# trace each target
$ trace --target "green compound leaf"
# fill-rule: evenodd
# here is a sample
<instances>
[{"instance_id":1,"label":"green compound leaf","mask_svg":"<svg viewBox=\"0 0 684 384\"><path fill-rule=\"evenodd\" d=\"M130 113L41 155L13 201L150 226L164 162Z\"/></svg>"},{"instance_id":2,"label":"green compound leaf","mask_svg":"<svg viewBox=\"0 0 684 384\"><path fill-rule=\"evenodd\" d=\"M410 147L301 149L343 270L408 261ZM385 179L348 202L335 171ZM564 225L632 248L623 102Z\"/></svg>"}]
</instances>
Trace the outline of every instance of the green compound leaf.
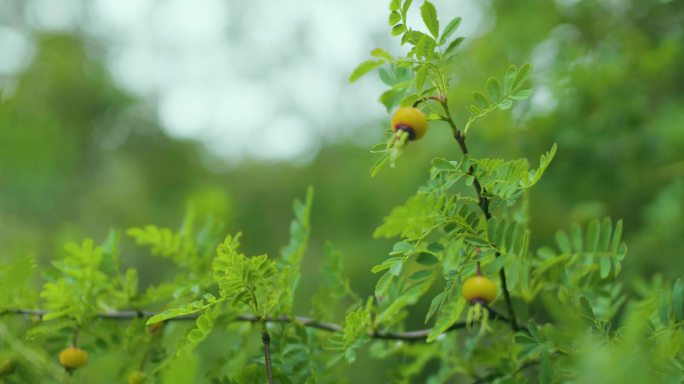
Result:
<instances>
[{"instance_id":1,"label":"green compound leaf","mask_svg":"<svg viewBox=\"0 0 684 384\"><path fill-rule=\"evenodd\" d=\"M402 20L401 14L397 11L392 11L389 16L388 21L389 25L392 26L396 25L398 23Z\"/></svg>"},{"instance_id":2,"label":"green compound leaf","mask_svg":"<svg viewBox=\"0 0 684 384\"><path fill-rule=\"evenodd\" d=\"M461 17L456 17L447 24L439 40L439 45L443 45L459 27L460 26L462 21Z\"/></svg>"},{"instance_id":3,"label":"green compound leaf","mask_svg":"<svg viewBox=\"0 0 684 384\"><path fill-rule=\"evenodd\" d=\"M369 60L362 63L353 71L349 77L348 82L352 83L356 81L362 77L370 71L378 67L385 62L382 60Z\"/></svg>"},{"instance_id":4,"label":"green compound leaf","mask_svg":"<svg viewBox=\"0 0 684 384\"><path fill-rule=\"evenodd\" d=\"M420 8L422 18L426 26L432 35L437 38L439 34L439 22L437 17L437 13L436 9L433 4L426 0Z\"/></svg>"}]
</instances>

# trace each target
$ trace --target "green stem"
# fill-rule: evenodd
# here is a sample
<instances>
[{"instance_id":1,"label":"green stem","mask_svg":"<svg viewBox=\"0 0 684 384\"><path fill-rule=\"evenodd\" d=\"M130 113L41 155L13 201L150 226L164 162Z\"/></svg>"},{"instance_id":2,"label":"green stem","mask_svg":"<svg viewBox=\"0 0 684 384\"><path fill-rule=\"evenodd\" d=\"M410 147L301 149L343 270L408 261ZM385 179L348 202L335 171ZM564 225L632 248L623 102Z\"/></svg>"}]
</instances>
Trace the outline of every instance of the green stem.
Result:
<instances>
[{"instance_id":1,"label":"green stem","mask_svg":"<svg viewBox=\"0 0 684 384\"><path fill-rule=\"evenodd\" d=\"M80 326L77 326L72 337L72 347L75 348L78 346L78 340L80 332Z\"/></svg>"}]
</instances>

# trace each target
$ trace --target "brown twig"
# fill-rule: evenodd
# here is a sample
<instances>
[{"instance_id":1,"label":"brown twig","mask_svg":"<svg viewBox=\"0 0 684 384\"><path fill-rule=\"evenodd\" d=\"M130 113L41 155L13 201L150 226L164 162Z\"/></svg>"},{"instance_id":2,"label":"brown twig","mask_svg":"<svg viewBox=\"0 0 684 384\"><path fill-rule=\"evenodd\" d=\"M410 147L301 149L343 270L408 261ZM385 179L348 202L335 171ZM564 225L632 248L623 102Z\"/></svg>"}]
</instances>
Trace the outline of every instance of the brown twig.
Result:
<instances>
[{"instance_id":1,"label":"brown twig","mask_svg":"<svg viewBox=\"0 0 684 384\"><path fill-rule=\"evenodd\" d=\"M270 335L267 329L266 322L267 321L261 320L261 338L264 348L264 359L265 363L268 382L269 384L273 384L273 379L271 359L270 346Z\"/></svg>"},{"instance_id":2,"label":"brown twig","mask_svg":"<svg viewBox=\"0 0 684 384\"><path fill-rule=\"evenodd\" d=\"M468 174L473 177L473 186L476 192L478 203L486 219L489 220L492 216L489 207L489 200L485 195L480 182L476 176L474 167L471 165L468 170ZM446 120L452 130L453 135L457 142L461 151L464 156L468 155L469 151L467 146L465 133L457 127L451 116L446 99L443 100L442 105L446 113ZM507 284L505 270L502 266L499 272L503 294L509 317L512 330L516 332L520 330L518 326L510 295ZM496 257L500 257L500 253L496 252Z\"/></svg>"},{"instance_id":3,"label":"brown twig","mask_svg":"<svg viewBox=\"0 0 684 384\"><path fill-rule=\"evenodd\" d=\"M296 316L292 317L288 316L284 316L262 319L252 315L238 315L233 318L233 321L255 323L259 322L268 323L294 323L306 327L318 329L324 331L336 333L343 331L343 327L338 324L320 321L306 317ZM369 336L374 339L389 340L400 340L414 342L425 342L432 328L418 330L401 332L385 331L381 330L377 331L369 332ZM109 312L97 314L96 318L111 320L127 320L136 318L140 318L140 313L147 319L158 314L155 312L145 311L123 310L124 311ZM49 313L49 311L38 309L17 309L13 310L6 310L0 314L9 314L41 317ZM505 323L510 323L511 320L493 308L486 306L485 308L490 312L493 320L499 321ZM199 314L189 314L168 319L164 321L189 321L196 320ZM457 322L444 331L445 333L465 328L467 326L465 322Z\"/></svg>"}]
</instances>

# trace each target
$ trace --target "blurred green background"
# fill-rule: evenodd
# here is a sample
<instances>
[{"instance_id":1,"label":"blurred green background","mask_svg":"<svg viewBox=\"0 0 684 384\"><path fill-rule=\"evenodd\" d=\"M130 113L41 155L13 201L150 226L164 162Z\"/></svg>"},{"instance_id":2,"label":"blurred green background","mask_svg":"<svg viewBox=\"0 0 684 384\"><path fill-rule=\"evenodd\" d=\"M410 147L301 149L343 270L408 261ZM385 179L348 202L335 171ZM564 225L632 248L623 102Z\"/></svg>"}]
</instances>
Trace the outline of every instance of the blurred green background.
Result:
<instances>
[{"instance_id":1,"label":"blurred green background","mask_svg":"<svg viewBox=\"0 0 684 384\"><path fill-rule=\"evenodd\" d=\"M188 203L224 221L228 232L242 230L246 254L275 253L287 242L292 200L303 195L307 185L314 185L313 238L306 260L299 305L303 314L317 282L317 270L324 240L330 240L341 250L343 265L354 289L364 296L371 294L376 278L369 269L387 255L392 241L372 238L372 232L394 205L400 204L425 181L432 156L458 157L457 148L445 127L435 124L423 141L411 145L394 169L385 169L373 180L367 173L375 158L367 150L380 139L389 116L376 100L384 86L374 77L349 86L344 82L350 70L376 45L401 54L398 41L389 39L385 2L339 1L312 6L295 1L288 7L265 1L245 2L125 2L119 6L145 9L145 13L121 16L108 1L2 1L0 10L0 260L34 255L42 266L63 253L63 243L89 237L102 241L109 229L152 224L178 227ZM497 0L489 1L434 1L445 24L449 16L462 15L467 41L455 70L451 100L458 100L460 121L467 120L465 109L473 90L482 90L488 76L502 77L509 63L533 62L534 97L509 111L496 113L471 129L470 150L480 157L527 157L533 162L556 141L559 153L539 186L532 191L530 208L533 248L552 243L555 231L605 215L625 220L625 240L630 248L622 278L659 274L679 278L684 267L684 2L655 0L595 1L567 0L518 2ZM140 269L143 285L164 280L166 265L126 242L126 261ZM214 24L213 34L193 32L202 27L201 16L221 11L228 15ZM171 15L164 5L181 9L177 26L158 21ZM200 68L175 65L187 58L210 65ZM418 309L414 323L419 325L424 312ZM341 20L329 18L342 8ZM183 17L201 19L184 24ZM154 82L144 82L162 71ZM226 86L216 92L217 82Z\"/></svg>"}]
</instances>

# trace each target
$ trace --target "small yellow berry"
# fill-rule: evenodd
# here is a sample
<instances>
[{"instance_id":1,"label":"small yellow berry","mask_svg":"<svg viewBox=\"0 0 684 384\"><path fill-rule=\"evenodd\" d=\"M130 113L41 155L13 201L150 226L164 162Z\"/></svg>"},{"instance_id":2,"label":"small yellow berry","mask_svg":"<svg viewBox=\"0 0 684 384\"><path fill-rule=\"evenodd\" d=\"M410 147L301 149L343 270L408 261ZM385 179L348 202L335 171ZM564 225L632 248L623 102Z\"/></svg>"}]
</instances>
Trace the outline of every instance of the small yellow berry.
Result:
<instances>
[{"instance_id":1,"label":"small yellow berry","mask_svg":"<svg viewBox=\"0 0 684 384\"><path fill-rule=\"evenodd\" d=\"M420 140L425 134L428 127L428 122L424 113L419 109L411 107L398 108L391 120L391 126L393 131L406 131L409 136L409 140Z\"/></svg>"},{"instance_id":2,"label":"small yellow berry","mask_svg":"<svg viewBox=\"0 0 684 384\"><path fill-rule=\"evenodd\" d=\"M483 301L486 305L496 298L497 289L495 283L489 279L483 276L478 275L468 278L464 283L462 289L463 296L467 302Z\"/></svg>"},{"instance_id":3,"label":"small yellow berry","mask_svg":"<svg viewBox=\"0 0 684 384\"><path fill-rule=\"evenodd\" d=\"M72 347L64 349L60 352L59 356L59 360L62 365L66 368L71 369L75 369L86 365L88 361L88 353L84 350L80 349L76 347Z\"/></svg>"}]
</instances>

